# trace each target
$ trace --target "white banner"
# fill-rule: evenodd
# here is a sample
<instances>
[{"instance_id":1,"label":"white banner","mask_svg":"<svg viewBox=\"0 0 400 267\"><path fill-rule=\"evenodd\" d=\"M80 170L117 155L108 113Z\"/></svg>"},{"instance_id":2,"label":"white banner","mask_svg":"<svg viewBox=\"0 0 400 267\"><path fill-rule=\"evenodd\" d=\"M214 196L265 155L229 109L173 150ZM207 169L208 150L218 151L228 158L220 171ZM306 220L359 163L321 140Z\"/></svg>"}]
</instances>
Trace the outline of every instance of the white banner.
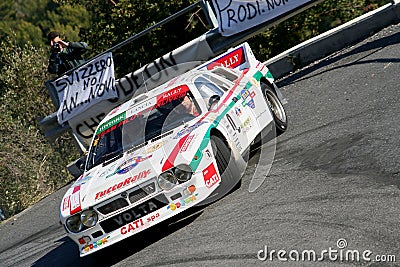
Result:
<instances>
[{"instance_id":1,"label":"white banner","mask_svg":"<svg viewBox=\"0 0 400 267\"><path fill-rule=\"evenodd\" d=\"M76 116L97 103L104 100L119 97L115 87L114 66L112 54L111 52L93 61L90 61L68 75L64 75L51 83L57 91L60 102L60 106L57 112L58 123L61 124Z\"/></svg>"},{"instance_id":2,"label":"white banner","mask_svg":"<svg viewBox=\"0 0 400 267\"><path fill-rule=\"evenodd\" d=\"M212 0L213 5L215 10L218 22L219 32L224 36L229 36L245 30L255 26L273 19L296 8L301 6L306 3L312 0Z\"/></svg>"}]
</instances>

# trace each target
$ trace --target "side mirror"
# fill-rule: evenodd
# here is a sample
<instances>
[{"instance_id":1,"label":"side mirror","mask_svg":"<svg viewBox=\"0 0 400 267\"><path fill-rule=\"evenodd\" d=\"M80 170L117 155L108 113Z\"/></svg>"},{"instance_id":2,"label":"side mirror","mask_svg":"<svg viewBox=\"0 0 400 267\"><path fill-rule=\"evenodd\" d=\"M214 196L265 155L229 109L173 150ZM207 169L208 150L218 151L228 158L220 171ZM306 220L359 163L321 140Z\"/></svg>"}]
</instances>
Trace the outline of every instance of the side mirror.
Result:
<instances>
[{"instance_id":1,"label":"side mirror","mask_svg":"<svg viewBox=\"0 0 400 267\"><path fill-rule=\"evenodd\" d=\"M84 173L84 169L86 160L86 155L85 155L80 158L74 161L67 165L67 169L69 173L77 179L78 178Z\"/></svg>"},{"instance_id":2,"label":"side mirror","mask_svg":"<svg viewBox=\"0 0 400 267\"><path fill-rule=\"evenodd\" d=\"M209 98L208 106L208 110L214 109L212 108L219 102L220 98L220 96L218 95L214 95Z\"/></svg>"}]
</instances>

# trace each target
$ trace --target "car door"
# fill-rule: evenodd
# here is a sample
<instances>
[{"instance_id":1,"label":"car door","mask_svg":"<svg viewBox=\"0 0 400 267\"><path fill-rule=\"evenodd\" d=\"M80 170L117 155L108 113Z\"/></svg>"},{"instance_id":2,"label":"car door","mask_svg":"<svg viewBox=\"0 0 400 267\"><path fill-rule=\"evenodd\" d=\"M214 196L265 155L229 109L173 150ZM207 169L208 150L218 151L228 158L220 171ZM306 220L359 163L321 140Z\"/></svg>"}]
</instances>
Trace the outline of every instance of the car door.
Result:
<instances>
[{"instance_id":1,"label":"car door","mask_svg":"<svg viewBox=\"0 0 400 267\"><path fill-rule=\"evenodd\" d=\"M219 122L219 127L223 127L228 135L230 140L233 142L240 152L243 152L249 142L247 132L242 130L245 122L241 114L243 108L240 106L239 99L236 95L236 90L227 101L224 101L232 88L234 84L227 81L219 81L210 75L206 76L202 76L196 79L195 84L203 99L209 111L211 111L209 117L214 119L223 115L224 115ZM232 101L234 102L232 107Z\"/></svg>"}]
</instances>

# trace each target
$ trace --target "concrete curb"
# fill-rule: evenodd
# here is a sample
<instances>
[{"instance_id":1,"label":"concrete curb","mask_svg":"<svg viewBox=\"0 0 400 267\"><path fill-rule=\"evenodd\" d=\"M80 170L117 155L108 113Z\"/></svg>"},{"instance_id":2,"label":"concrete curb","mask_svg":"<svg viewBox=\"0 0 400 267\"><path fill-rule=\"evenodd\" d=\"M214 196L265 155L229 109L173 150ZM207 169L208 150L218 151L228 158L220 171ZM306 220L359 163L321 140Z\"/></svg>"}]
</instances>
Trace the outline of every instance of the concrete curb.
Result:
<instances>
[{"instance_id":1,"label":"concrete curb","mask_svg":"<svg viewBox=\"0 0 400 267\"><path fill-rule=\"evenodd\" d=\"M264 62L268 67L275 78L280 78L290 73L315 61L323 58L350 45L362 40L376 32L390 25L400 22L400 0L394 0L393 2L385 5L380 8L365 14L340 26L333 29L300 44Z\"/></svg>"}]
</instances>

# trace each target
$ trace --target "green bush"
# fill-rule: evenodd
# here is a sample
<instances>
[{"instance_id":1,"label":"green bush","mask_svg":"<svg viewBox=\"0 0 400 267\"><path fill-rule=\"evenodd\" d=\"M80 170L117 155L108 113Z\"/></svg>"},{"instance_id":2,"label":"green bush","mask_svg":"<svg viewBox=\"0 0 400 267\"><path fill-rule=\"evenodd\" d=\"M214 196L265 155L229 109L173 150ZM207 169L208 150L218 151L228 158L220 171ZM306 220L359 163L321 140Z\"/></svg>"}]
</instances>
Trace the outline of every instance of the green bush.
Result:
<instances>
[{"instance_id":1,"label":"green bush","mask_svg":"<svg viewBox=\"0 0 400 267\"><path fill-rule=\"evenodd\" d=\"M0 146L0 207L7 216L17 213L64 185L73 178L65 171L65 166L74 158L78 157L74 144L69 136L64 136L51 145L38 129L38 117L52 113L54 109L43 83L47 78L46 69L48 57L44 50L36 48L28 43L21 47L17 45L15 39L9 37L0 43L0 137L1 141Z\"/></svg>"}]
</instances>

